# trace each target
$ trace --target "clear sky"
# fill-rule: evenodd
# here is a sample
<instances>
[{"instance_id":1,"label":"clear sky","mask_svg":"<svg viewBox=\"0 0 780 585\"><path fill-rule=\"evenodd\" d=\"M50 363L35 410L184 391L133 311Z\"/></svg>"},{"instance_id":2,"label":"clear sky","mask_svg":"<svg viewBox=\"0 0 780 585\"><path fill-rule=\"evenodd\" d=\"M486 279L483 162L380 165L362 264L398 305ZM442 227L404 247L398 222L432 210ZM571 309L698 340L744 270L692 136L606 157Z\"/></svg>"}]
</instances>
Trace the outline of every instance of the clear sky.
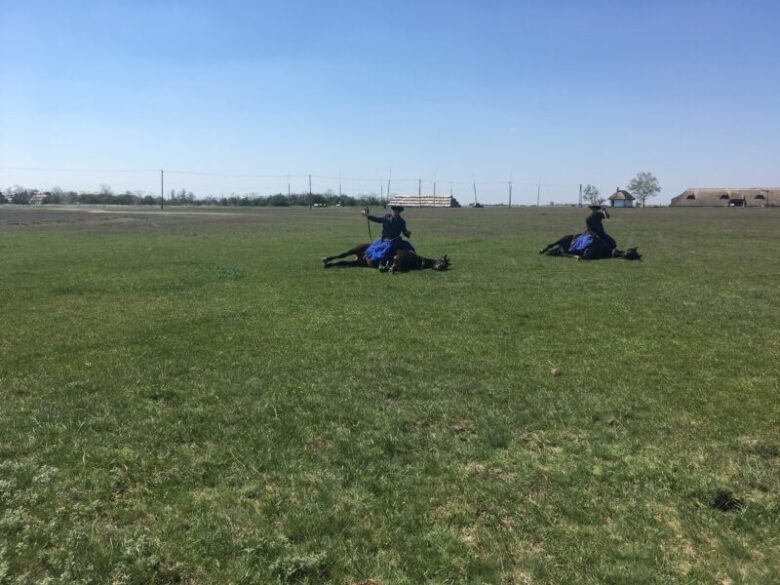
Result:
<instances>
[{"instance_id":1,"label":"clear sky","mask_svg":"<svg viewBox=\"0 0 780 585\"><path fill-rule=\"evenodd\" d=\"M417 179L423 179L423 191L453 192L463 203L473 200L471 181L477 180L480 201L504 202L511 179L515 203L536 203L537 182L542 181L541 203L576 201L578 183L593 183L607 196L642 170L656 174L663 192L654 202L664 203L688 187L780 186L777 144L780 136L780 1L604 1L356 1L68 1L0 0L0 186L93 190L106 183L114 189L159 192L159 169L166 169L166 190L186 188L200 195L287 192L287 174L293 191L305 191L311 173L314 191L338 190L341 175L344 193L375 192L392 172L392 192L417 193Z\"/></svg>"}]
</instances>

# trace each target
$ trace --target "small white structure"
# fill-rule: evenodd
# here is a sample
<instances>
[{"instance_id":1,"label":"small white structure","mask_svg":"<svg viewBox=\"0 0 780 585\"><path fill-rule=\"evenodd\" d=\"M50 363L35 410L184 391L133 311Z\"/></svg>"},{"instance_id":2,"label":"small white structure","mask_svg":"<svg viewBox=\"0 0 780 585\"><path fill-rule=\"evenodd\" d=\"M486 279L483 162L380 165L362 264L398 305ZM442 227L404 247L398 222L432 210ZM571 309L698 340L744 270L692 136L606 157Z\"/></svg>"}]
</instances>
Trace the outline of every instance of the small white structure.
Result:
<instances>
[{"instance_id":1,"label":"small white structure","mask_svg":"<svg viewBox=\"0 0 780 585\"><path fill-rule=\"evenodd\" d=\"M631 195L628 191L620 189L621 188L617 187L616 192L611 195L608 199L611 207L616 208L633 207L633 202L635 201L635 197Z\"/></svg>"}]
</instances>

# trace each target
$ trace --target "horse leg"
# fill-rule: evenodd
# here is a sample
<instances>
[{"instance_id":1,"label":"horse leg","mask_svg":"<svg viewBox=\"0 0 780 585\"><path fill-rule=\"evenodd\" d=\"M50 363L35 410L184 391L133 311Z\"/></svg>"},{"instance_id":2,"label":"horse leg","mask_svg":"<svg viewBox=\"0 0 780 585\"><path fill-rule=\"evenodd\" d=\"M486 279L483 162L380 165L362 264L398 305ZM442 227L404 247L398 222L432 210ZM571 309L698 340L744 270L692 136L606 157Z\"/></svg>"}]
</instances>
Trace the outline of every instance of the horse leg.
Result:
<instances>
[{"instance_id":1,"label":"horse leg","mask_svg":"<svg viewBox=\"0 0 780 585\"><path fill-rule=\"evenodd\" d=\"M555 244L547 249L546 254L553 257L568 257L573 255L568 253L568 247L563 247L559 244Z\"/></svg>"},{"instance_id":2,"label":"horse leg","mask_svg":"<svg viewBox=\"0 0 780 585\"><path fill-rule=\"evenodd\" d=\"M323 257L322 260L324 264L332 261L338 259L344 258L353 255L359 258L361 257L367 247L365 243L350 249L343 253L336 255Z\"/></svg>"},{"instance_id":3,"label":"horse leg","mask_svg":"<svg viewBox=\"0 0 780 585\"><path fill-rule=\"evenodd\" d=\"M391 262L390 273L403 272L410 270L429 268L433 266L433 260L424 258L408 250L401 250L395 254Z\"/></svg>"},{"instance_id":4,"label":"horse leg","mask_svg":"<svg viewBox=\"0 0 780 585\"><path fill-rule=\"evenodd\" d=\"M539 252L540 254L544 254L556 247L558 247L562 250L568 250L574 237L571 235L567 235L560 238L554 242L541 249Z\"/></svg>"},{"instance_id":5,"label":"horse leg","mask_svg":"<svg viewBox=\"0 0 780 585\"><path fill-rule=\"evenodd\" d=\"M358 260L353 260L351 261L323 262L323 268L327 269L335 267L342 268L361 267L365 265Z\"/></svg>"},{"instance_id":6,"label":"horse leg","mask_svg":"<svg viewBox=\"0 0 780 585\"><path fill-rule=\"evenodd\" d=\"M595 260L607 258L611 257L611 252L604 246L599 242L587 248L582 254L581 259L590 261Z\"/></svg>"},{"instance_id":7,"label":"horse leg","mask_svg":"<svg viewBox=\"0 0 780 585\"><path fill-rule=\"evenodd\" d=\"M323 263L327 263L332 261L338 259L344 258L350 255L354 255L354 252L352 250L348 250L348 251L341 254L331 256L327 256L322 258Z\"/></svg>"}]
</instances>

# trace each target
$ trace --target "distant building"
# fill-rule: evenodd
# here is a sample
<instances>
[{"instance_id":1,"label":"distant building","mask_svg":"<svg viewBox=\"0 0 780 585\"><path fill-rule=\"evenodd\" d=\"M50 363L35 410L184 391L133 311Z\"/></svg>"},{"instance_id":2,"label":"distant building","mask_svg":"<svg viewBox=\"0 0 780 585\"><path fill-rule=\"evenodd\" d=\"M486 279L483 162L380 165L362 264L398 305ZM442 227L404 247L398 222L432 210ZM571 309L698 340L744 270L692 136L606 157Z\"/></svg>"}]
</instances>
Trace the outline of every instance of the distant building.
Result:
<instances>
[{"instance_id":1,"label":"distant building","mask_svg":"<svg viewBox=\"0 0 780 585\"><path fill-rule=\"evenodd\" d=\"M41 205L46 196L50 194L49 192L43 192L37 191L30 197L29 204L34 205Z\"/></svg>"},{"instance_id":2,"label":"distant building","mask_svg":"<svg viewBox=\"0 0 780 585\"><path fill-rule=\"evenodd\" d=\"M780 206L780 188L741 188L737 189L721 188L692 188L671 199L671 206L716 207L757 207Z\"/></svg>"},{"instance_id":3,"label":"distant building","mask_svg":"<svg viewBox=\"0 0 780 585\"><path fill-rule=\"evenodd\" d=\"M405 207L439 207L456 208L461 206L454 197L438 195L423 194L421 195L397 195L391 198L388 203L390 205L399 205Z\"/></svg>"},{"instance_id":4,"label":"distant building","mask_svg":"<svg viewBox=\"0 0 780 585\"><path fill-rule=\"evenodd\" d=\"M627 191L617 187L616 192L609 196L610 206L616 208L633 207L636 198Z\"/></svg>"}]
</instances>

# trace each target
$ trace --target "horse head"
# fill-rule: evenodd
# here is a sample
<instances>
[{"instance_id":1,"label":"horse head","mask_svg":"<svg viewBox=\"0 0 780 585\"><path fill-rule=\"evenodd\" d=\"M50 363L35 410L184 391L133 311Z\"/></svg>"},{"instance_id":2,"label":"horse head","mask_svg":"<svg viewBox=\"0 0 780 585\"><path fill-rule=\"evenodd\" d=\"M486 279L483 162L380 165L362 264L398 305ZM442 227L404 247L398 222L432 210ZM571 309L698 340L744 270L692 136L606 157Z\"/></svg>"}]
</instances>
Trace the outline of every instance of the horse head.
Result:
<instances>
[{"instance_id":1,"label":"horse head","mask_svg":"<svg viewBox=\"0 0 780 585\"><path fill-rule=\"evenodd\" d=\"M621 250L615 250L615 258L622 258L625 260L641 260L643 255L639 253L638 248L634 247L635 248L629 248L625 251Z\"/></svg>"},{"instance_id":2,"label":"horse head","mask_svg":"<svg viewBox=\"0 0 780 585\"><path fill-rule=\"evenodd\" d=\"M624 252L622 253L622 257L627 260L642 260L642 255L638 251L638 247L632 247L634 248L629 248Z\"/></svg>"},{"instance_id":3,"label":"horse head","mask_svg":"<svg viewBox=\"0 0 780 585\"><path fill-rule=\"evenodd\" d=\"M442 256L444 257L434 260L433 265L430 267L434 270L438 271L442 271L447 270L450 264L450 261L447 255Z\"/></svg>"}]
</instances>

